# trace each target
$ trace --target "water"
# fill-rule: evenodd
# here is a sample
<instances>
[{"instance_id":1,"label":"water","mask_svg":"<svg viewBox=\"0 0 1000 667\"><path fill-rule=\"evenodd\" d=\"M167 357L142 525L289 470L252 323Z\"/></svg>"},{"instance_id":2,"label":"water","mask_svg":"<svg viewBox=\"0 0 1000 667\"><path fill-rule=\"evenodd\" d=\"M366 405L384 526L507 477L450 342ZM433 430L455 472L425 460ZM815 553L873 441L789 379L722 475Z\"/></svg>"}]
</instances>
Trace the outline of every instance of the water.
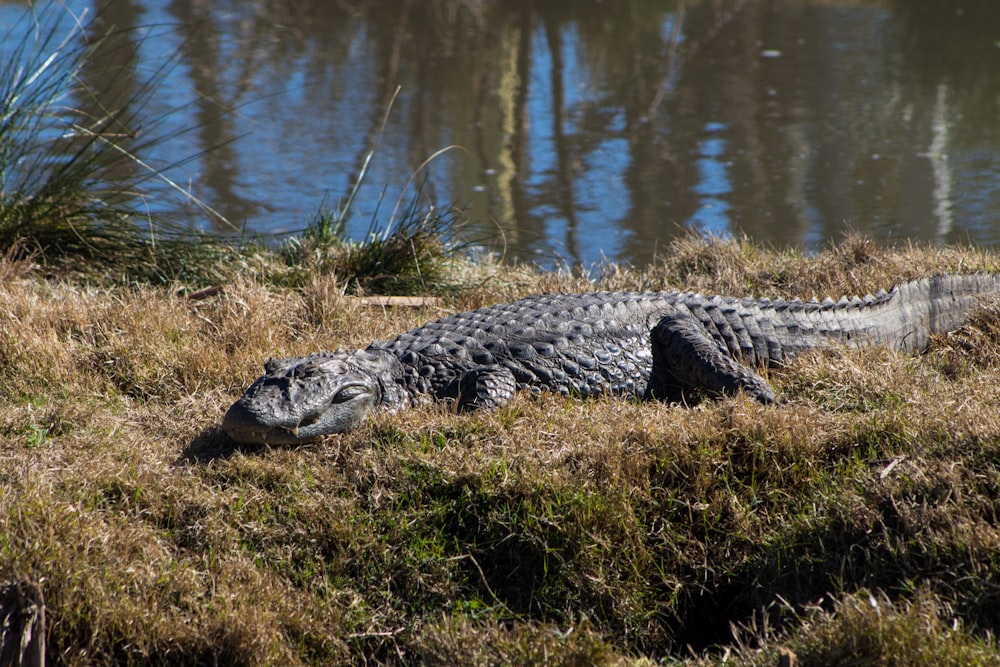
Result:
<instances>
[{"instance_id":1,"label":"water","mask_svg":"<svg viewBox=\"0 0 1000 667\"><path fill-rule=\"evenodd\" d=\"M387 225L398 202L408 203L419 182L425 202L462 205L476 232L509 255L548 263L557 259L588 265L606 258L643 264L689 228L720 236L743 234L764 242L814 249L852 228L879 238L1000 245L1000 4L993 0L769 0L517 2L502 0L358 0L347 2L267 0L114 0L101 5L67 0L67 9L97 17L93 34L114 26L122 30L106 58L89 66L85 80L113 100L123 100L153 77L159 89L142 113L171 140L158 144L147 160L219 215L161 191L147 205L181 225L228 235L285 234L301 230L323 201L344 202L370 151L374 151L347 230L362 239L374 218ZM28 9L26 3L0 4L0 31Z\"/></svg>"}]
</instances>

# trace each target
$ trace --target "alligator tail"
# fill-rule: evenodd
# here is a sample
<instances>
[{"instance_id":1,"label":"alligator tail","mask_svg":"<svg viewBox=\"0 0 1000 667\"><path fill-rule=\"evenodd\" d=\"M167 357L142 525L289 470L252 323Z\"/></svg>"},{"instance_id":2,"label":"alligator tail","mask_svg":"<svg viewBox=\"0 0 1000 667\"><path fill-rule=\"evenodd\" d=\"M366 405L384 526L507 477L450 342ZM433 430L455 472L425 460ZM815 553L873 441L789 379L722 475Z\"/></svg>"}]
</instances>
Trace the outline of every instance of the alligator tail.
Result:
<instances>
[{"instance_id":1,"label":"alligator tail","mask_svg":"<svg viewBox=\"0 0 1000 667\"><path fill-rule=\"evenodd\" d=\"M931 335L953 331L962 326L976 309L989 305L1000 299L1000 274L974 273L970 274L940 274L900 284L889 293L889 298L873 311L861 316L871 319L871 326L866 328L874 343L909 352L920 352L930 347Z\"/></svg>"}]
</instances>

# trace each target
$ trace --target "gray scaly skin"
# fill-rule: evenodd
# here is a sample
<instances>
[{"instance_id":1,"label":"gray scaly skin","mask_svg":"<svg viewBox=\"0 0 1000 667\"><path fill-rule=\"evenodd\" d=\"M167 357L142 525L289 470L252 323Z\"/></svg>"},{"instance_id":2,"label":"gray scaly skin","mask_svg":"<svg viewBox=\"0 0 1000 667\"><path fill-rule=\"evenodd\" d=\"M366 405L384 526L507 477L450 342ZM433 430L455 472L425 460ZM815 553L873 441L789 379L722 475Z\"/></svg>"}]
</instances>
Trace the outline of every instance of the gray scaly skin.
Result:
<instances>
[{"instance_id":1,"label":"gray scaly skin","mask_svg":"<svg viewBox=\"0 0 1000 667\"><path fill-rule=\"evenodd\" d=\"M713 297L677 292L629 292L537 295L444 318L357 351L342 351L268 361L264 373L229 410L222 426L236 442L291 444L353 429L372 409L401 410L430 398L453 401L459 410L493 409L507 402L518 388L581 396L628 395L672 401L692 394L729 395L743 391L762 403L773 403L776 393L755 368L779 365L802 351L838 345L861 347L879 345L910 352L926 350L932 334L956 330L984 299L1000 296L1000 276L990 274L939 275L902 284L885 293L823 302Z\"/></svg>"}]
</instances>

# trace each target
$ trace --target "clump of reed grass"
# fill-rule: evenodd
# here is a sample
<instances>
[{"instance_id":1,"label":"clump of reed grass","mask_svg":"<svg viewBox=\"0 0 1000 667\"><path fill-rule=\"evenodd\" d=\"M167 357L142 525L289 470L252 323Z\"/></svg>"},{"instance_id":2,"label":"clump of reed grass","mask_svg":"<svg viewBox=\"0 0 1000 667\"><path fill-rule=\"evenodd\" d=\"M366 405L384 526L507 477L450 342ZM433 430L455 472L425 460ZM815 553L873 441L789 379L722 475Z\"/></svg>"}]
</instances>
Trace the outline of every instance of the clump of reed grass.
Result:
<instances>
[{"instance_id":1,"label":"clump of reed grass","mask_svg":"<svg viewBox=\"0 0 1000 667\"><path fill-rule=\"evenodd\" d=\"M378 210L373 213L365 237L359 242L348 242L346 230L356 196L364 182L374 151L369 151L345 202L335 207L324 201L301 235L289 238L284 245L284 255L290 268L287 283L300 287L318 272L337 276L346 291L363 294L415 294L446 289L450 286L448 276L453 260L471 244L460 238L463 224L462 211L455 207L436 207L422 201L423 186L418 186L406 206L401 206L402 196L385 224L380 224Z\"/></svg>"},{"instance_id":2,"label":"clump of reed grass","mask_svg":"<svg viewBox=\"0 0 1000 667\"><path fill-rule=\"evenodd\" d=\"M15 44L11 67L5 67L0 75L0 243L5 249L16 248L23 254L32 253L44 259L59 255L82 254L95 258L129 240L135 224L120 225L124 211L100 185L102 175L114 160L114 151L101 138L112 126L118 131L120 118L81 119L68 110L73 103L69 98L79 86L81 68L96 46L70 36L58 43L56 25L32 26L26 17L12 28L4 40Z\"/></svg>"},{"instance_id":3,"label":"clump of reed grass","mask_svg":"<svg viewBox=\"0 0 1000 667\"><path fill-rule=\"evenodd\" d=\"M28 257L45 268L116 280L157 282L181 279L206 282L232 274L226 266L236 254L216 239L186 232L148 212L146 186L156 181L179 190L161 171L147 162L146 154L170 136L156 133L159 120L143 114L169 64L152 74L117 107L109 108L103 100L115 97L86 85L85 67L100 54L131 68L134 52L111 53L130 41L112 31L92 39L84 21L57 4L26 12L2 39L12 46L11 65L0 69L0 251L14 257Z\"/></svg>"},{"instance_id":4,"label":"clump of reed grass","mask_svg":"<svg viewBox=\"0 0 1000 667\"><path fill-rule=\"evenodd\" d=\"M329 212L321 211L302 235L289 239L285 245L285 256L290 268L288 284L302 286L316 272L333 274L341 281L346 291L363 294L412 294L439 291L448 286L448 270L461 245L452 241L459 226L461 212L452 209L442 210L431 207L421 209L414 203L397 224L388 226L381 232L371 228L363 241L350 243L343 235L331 236L328 230Z\"/></svg>"}]
</instances>

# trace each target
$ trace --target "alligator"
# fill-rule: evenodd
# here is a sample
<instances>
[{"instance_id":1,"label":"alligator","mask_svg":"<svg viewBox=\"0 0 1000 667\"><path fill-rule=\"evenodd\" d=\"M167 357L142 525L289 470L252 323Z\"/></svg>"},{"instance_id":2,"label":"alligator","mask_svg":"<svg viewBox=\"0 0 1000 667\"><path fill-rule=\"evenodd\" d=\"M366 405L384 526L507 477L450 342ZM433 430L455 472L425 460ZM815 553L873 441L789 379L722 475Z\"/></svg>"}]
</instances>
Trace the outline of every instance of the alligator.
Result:
<instances>
[{"instance_id":1,"label":"alligator","mask_svg":"<svg viewBox=\"0 0 1000 667\"><path fill-rule=\"evenodd\" d=\"M517 390L548 391L583 397L623 395L672 401L698 400L743 392L764 404L775 402L775 391L757 369L778 366L802 352L837 345L852 347L884 346L906 352L924 351L934 334L957 330L984 299L1000 297L1000 274L937 275L899 284L888 291L834 301L708 297L692 292L608 292L542 294L449 316L356 351L343 350L267 361L264 372L228 410L222 427L233 440L246 443L291 444L353 429L372 409L402 410L430 399L450 400L458 411L492 409L507 403Z\"/></svg>"}]
</instances>

